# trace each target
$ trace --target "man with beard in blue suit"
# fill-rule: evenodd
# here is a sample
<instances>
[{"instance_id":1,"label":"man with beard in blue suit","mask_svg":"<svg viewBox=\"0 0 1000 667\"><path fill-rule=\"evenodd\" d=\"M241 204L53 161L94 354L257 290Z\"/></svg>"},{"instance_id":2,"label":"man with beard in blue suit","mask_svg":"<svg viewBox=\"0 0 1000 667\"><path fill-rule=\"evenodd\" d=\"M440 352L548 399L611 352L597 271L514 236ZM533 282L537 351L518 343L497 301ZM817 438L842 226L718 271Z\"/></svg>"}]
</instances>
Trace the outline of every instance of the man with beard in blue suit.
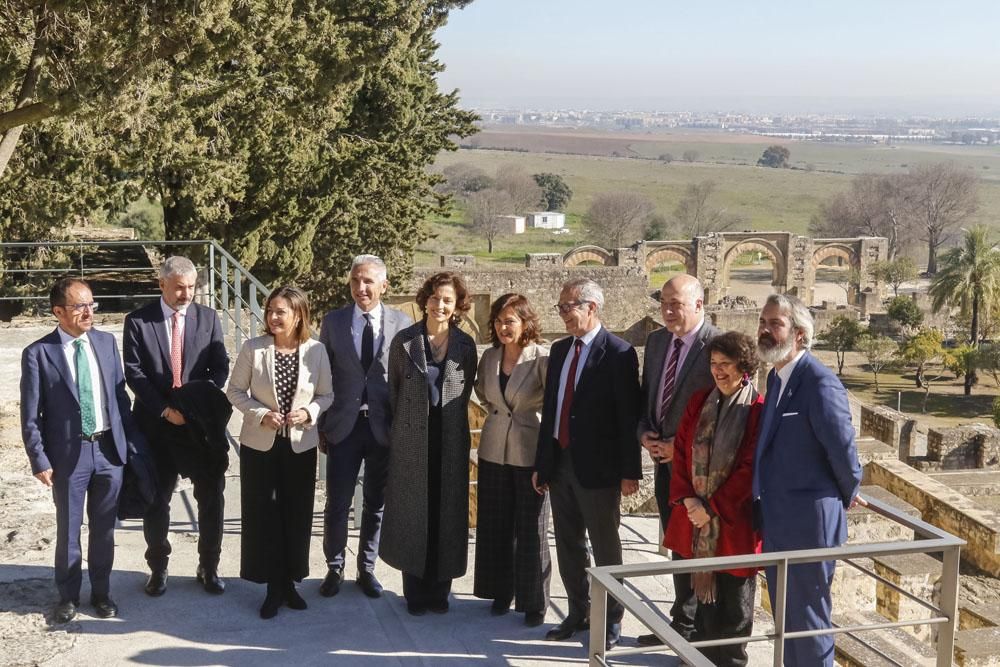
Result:
<instances>
[{"instance_id":1,"label":"man with beard in blue suit","mask_svg":"<svg viewBox=\"0 0 1000 667\"><path fill-rule=\"evenodd\" d=\"M82 582L82 553L80 536L84 507L88 517L88 571L91 587L90 601L100 619L117 616L118 608L110 596L110 578L114 557L114 530L127 448L143 448L142 437L132 423L119 352L113 335L93 329L93 314L97 307L88 284L83 279L65 278L56 283L50 293L50 306L59 323L56 330L28 346L23 352L20 388L22 437L34 476L52 490L56 511L55 577L60 600L55 612L55 622L66 623L76 617Z\"/></svg>"},{"instance_id":2,"label":"man with beard in blue suit","mask_svg":"<svg viewBox=\"0 0 1000 667\"><path fill-rule=\"evenodd\" d=\"M775 366L768 376L766 400L757 448L752 492L763 533L763 552L837 547L847 540L846 511L857 500L861 474L846 391L834 373L810 353L813 336L813 320L806 306L794 296L772 294L767 300L759 319L758 344L760 359ZM786 632L831 628L831 586L836 562L829 561L789 566L785 612ZM834 664L834 637L830 635L785 640L783 664L809 667ZM765 569L772 609L775 609L776 567Z\"/></svg>"}]
</instances>

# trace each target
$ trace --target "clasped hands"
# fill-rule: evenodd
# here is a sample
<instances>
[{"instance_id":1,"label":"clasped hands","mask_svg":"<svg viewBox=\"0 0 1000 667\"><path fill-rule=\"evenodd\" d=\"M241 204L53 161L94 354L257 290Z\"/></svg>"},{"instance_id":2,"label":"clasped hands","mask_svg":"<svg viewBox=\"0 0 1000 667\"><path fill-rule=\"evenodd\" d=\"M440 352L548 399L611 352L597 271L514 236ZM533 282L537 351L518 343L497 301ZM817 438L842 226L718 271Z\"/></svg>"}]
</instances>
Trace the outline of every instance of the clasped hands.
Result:
<instances>
[{"instance_id":1,"label":"clasped hands","mask_svg":"<svg viewBox=\"0 0 1000 667\"><path fill-rule=\"evenodd\" d=\"M642 445L650 454L654 462L661 463L666 463L672 461L674 450L673 437L666 439L660 439L658 433L654 431L647 431L642 434L640 441Z\"/></svg>"},{"instance_id":2,"label":"clasped hands","mask_svg":"<svg viewBox=\"0 0 1000 667\"><path fill-rule=\"evenodd\" d=\"M704 504L699 498L693 497L686 497L683 502L688 513L688 517L693 526L699 529L711 521L711 517Z\"/></svg>"},{"instance_id":3,"label":"clasped hands","mask_svg":"<svg viewBox=\"0 0 1000 667\"><path fill-rule=\"evenodd\" d=\"M261 421L261 425L269 429L277 430L285 426L297 426L309 422L310 418L309 412L302 408L299 408L284 415L274 411L267 412Z\"/></svg>"}]
</instances>

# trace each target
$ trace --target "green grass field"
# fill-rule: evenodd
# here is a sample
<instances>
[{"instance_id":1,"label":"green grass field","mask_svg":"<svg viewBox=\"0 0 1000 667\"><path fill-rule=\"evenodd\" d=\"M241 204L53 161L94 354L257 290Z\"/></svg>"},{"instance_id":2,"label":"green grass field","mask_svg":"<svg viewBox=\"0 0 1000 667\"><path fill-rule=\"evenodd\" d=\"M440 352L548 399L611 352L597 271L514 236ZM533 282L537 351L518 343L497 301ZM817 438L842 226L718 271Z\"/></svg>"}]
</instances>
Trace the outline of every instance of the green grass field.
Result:
<instances>
[{"instance_id":1,"label":"green grass field","mask_svg":"<svg viewBox=\"0 0 1000 667\"><path fill-rule=\"evenodd\" d=\"M653 159L529 152L480 148L441 153L434 168L439 169L463 161L493 174L499 165L515 164L528 173L553 172L561 175L575 192L567 210L570 234L557 236L543 230L528 230L527 234L496 239L493 258L486 253L486 243L465 226L459 210L449 220L435 219L427 221L435 238L419 247L417 264L425 264L443 253L473 254L483 261L522 262L525 252L563 252L586 241L579 222L595 195L609 191L637 191L651 197L659 213L669 218L687 185L711 179L717 183L714 205L747 217L749 229L790 231L805 235L811 217L830 196L849 188L854 175L865 172L901 172L920 163L952 160L976 169L981 178L979 211L968 224L983 223L1000 229L1000 147L981 147L917 145L893 146L857 144L784 143L790 150L792 166L814 165L815 169L770 169L753 166L765 146L759 143L727 142L718 133L702 143L685 136L685 141L645 140L627 143L629 154L653 158L668 151L678 158L669 164ZM582 152L609 150L599 139L575 138L571 150ZM680 160L683 151L698 150L699 160L690 164ZM515 136L517 147L532 145L532 133ZM490 132L483 132L484 145L488 145ZM924 255L919 245L915 248L918 259Z\"/></svg>"}]
</instances>

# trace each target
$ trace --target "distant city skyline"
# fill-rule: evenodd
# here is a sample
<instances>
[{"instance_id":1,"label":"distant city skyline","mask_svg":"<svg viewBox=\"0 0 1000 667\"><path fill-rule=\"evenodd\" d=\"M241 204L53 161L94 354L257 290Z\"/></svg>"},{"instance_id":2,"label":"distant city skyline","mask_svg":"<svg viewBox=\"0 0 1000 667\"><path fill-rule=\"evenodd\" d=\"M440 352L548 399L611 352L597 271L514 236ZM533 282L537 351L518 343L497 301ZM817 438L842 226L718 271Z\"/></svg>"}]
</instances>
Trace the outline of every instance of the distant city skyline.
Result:
<instances>
[{"instance_id":1,"label":"distant city skyline","mask_svg":"<svg viewBox=\"0 0 1000 667\"><path fill-rule=\"evenodd\" d=\"M628 110L728 110L755 113L823 113L1000 117L1000 49L996 48L1000 3L958 0L948 3L927 0L867 2L842 0L834 8L784 0L761 3L677 3L666 0L625 0L617 5L593 0L476 0L465 9L451 12L448 25L438 31L439 58L447 68L439 77L442 90L460 89L462 106L484 108L576 108Z\"/></svg>"}]
</instances>

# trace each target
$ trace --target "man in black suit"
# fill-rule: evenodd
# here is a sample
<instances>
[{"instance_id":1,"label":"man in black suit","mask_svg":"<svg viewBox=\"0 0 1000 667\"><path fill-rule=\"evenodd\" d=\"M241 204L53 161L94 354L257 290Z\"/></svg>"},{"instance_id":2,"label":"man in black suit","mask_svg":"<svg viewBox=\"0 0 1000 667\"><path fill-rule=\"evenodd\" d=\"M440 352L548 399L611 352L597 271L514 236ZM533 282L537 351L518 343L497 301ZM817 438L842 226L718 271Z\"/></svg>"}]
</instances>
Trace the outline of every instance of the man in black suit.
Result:
<instances>
[{"instance_id":1,"label":"man in black suit","mask_svg":"<svg viewBox=\"0 0 1000 667\"><path fill-rule=\"evenodd\" d=\"M161 268L159 282L161 298L128 314L124 326L124 353L125 379L135 395L134 417L149 442L157 465L158 496L142 521L147 548L145 556L151 571L144 590L151 596L161 596L166 589L168 563L171 547L168 537L170 518L170 501L178 481L178 468L171 451L172 443L187 438L184 415L171 403L171 393L190 381L209 381L221 389L228 378L229 361L218 316L213 309L193 303L197 274L195 267L187 258L176 256L167 259ZM198 509L199 540L198 544L199 562L196 577L208 593L221 594L226 586L217 574L222 540L225 478L224 470L191 474Z\"/></svg>"},{"instance_id":2,"label":"man in black suit","mask_svg":"<svg viewBox=\"0 0 1000 667\"><path fill-rule=\"evenodd\" d=\"M621 494L630 495L636 492L641 475L641 453L636 436L639 407L638 358L634 348L602 327L600 317L605 298L598 284L586 278L565 283L556 307L570 336L552 345L546 379L546 385L533 482L536 492L550 491L559 570L568 595L569 611L563 622L549 630L545 638L555 641L569 639L576 631L589 629L590 590L586 569L590 564L585 540L588 535L597 566L622 564L622 552L619 534ZM608 600L606 645L610 647L618 643L624 607L612 598Z\"/></svg>"},{"instance_id":3,"label":"man in black suit","mask_svg":"<svg viewBox=\"0 0 1000 667\"><path fill-rule=\"evenodd\" d=\"M721 332L711 324L706 322L703 305L704 289L696 277L682 273L666 281L657 295L665 327L650 333L646 341L642 378L643 408L639 423L639 440L656 464L654 489L663 531L670 519L669 486L672 471L673 439L688 402L692 394L713 384L706 344ZM672 628L689 639L694 631L694 617L697 604L689 573L673 575L675 601L670 611ZM639 645L657 645L662 643L654 633L638 636Z\"/></svg>"}]
</instances>

